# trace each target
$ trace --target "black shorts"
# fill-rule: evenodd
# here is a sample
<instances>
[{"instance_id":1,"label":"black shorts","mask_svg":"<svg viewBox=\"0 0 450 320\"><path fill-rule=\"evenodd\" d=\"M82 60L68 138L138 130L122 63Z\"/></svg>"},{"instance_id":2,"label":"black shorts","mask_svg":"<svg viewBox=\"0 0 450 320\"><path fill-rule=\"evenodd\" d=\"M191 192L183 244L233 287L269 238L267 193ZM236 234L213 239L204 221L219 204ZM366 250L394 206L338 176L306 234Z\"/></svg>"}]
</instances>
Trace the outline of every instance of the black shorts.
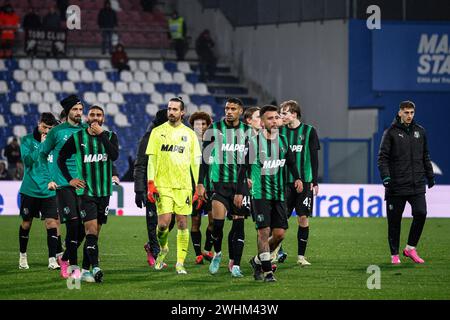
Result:
<instances>
[{"instance_id":1,"label":"black shorts","mask_svg":"<svg viewBox=\"0 0 450 320\"><path fill-rule=\"evenodd\" d=\"M311 183L303 183L303 191L298 194L293 184L289 184L286 189L286 204L288 217L290 217L294 208L295 208L297 216L304 216L311 217L313 210L313 203L314 199L313 194L313 190L311 190Z\"/></svg>"},{"instance_id":2,"label":"black shorts","mask_svg":"<svg viewBox=\"0 0 450 320\"><path fill-rule=\"evenodd\" d=\"M80 215L84 223L85 222L97 219L98 224L102 225L107 223L107 219L109 210L109 202L110 198L109 196L99 197L93 197L84 195L79 198L81 199L80 206Z\"/></svg>"},{"instance_id":3,"label":"black shorts","mask_svg":"<svg viewBox=\"0 0 450 320\"><path fill-rule=\"evenodd\" d=\"M214 189L211 201L215 200L220 202L226 207L228 219L233 215L245 217L250 216L250 208L251 208L249 192L244 192L243 204L241 208L237 208L234 204L234 197L236 194L236 183L213 183L213 189Z\"/></svg>"},{"instance_id":4,"label":"black shorts","mask_svg":"<svg viewBox=\"0 0 450 320\"><path fill-rule=\"evenodd\" d=\"M252 213L254 217L256 225L256 229L260 229L268 227L272 229L275 228L288 229L288 220L286 212L286 205L284 201L271 200L259 199L252 199Z\"/></svg>"},{"instance_id":5,"label":"black shorts","mask_svg":"<svg viewBox=\"0 0 450 320\"><path fill-rule=\"evenodd\" d=\"M33 197L20 193L20 215L24 221L29 221L34 218L38 218L45 219L49 218L54 219L58 219L58 209L57 205L56 196L51 197L47 198L41 198Z\"/></svg>"},{"instance_id":6,"label":"black shorts","mask_svg":"<svg viewBox=\"0 0 450 320\"><path fill-rule=\"evenodd\" d=\"M62 224L70 220L76 219L80 218L80 201L79 197L76 193L75 188L71 187L64 187L66 188L57 189L56 193L59 215Z\"/></svg>"},{"instance_id":7,"label":"black shorts","mask_svg":"<svg viewBox=\"0 0 450 320\"><path fill-rule=\"evenodd\" d=\"M193 203L192 214L190 215L194 217L196 216L200 216L209 214L207 213L211 211L212 211L212 202L211 197L212 199L212 194L211 192L207 192L207 199L199 209L196 209L197 205L197 201Z\"/></svg>"}]
</instances>

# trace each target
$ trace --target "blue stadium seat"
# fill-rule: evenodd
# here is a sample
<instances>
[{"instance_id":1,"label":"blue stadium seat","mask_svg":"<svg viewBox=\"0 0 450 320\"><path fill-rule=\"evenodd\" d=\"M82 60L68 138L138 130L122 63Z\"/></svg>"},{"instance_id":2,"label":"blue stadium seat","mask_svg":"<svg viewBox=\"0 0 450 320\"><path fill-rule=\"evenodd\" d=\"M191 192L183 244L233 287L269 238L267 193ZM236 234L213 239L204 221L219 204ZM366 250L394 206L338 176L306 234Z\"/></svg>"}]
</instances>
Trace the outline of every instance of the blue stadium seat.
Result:
<instances>
[{"instance_id":1,"label":"blue stadium seat","mask_svg":"<svg viewBox=\"0 0 450 320\"><path fill-rule=\"evenodd\" d=\"M12 73L9 71L0 71L0 80L4 80L8 81L8 80L12 79Z\"/></svg>"},{"instance_id":2,"label":"blue stadium seat","mask_svg":"<svg viewBox=\"0 0 450 320\"><path fill-rule=\"evenodd\" d=\"M53 75L54 79L61 82L66 81L67 81L67 72L63 71L53 71Z\"/></svg>"},{"instance_id":3,"label":"blue stadium seat","mask_svg":"<svg viewBox=\"0 0 450 320\"><path fill-rule=\"evenodd\" d=\"M191 83L193 84L197 84L199 81L199 77L198 75L194 73L191 73L186 75L186 80Z\"/></svg>"},{"instance_id":4,"label":"blue stadium seat","mask_svg":"<svg viewBox=\"0 0 450 320\"><path fill-rule=\"evenodd\" d=\"M8 70L12 71L18 69L18 64L17 60L13 59L7 59L9 60L5 60L5 65L8 69Z\"/></svg>"},{"instance_id":5,"label":"blue stadium seat","mask_svg":"<svg viewBox=\"0 0 450 320\"><path fill-rule=\"evenodd\" d=\"M85 64L86 68L92 71L94 71L99 70L99 66L97 61L95 60L89 60L85 61Z\"/></svg>"},{"instance_id":6,"label":"blue stadium seat","mask_svg":"<svg viewBox=\"0 0 450 320\"><path fill-rule=\"evenodd\" d=\"M120 81L120 76L118 72L116 71L109 71L111 72L106 72L107 77L109 81L114 82Z\"/></svg>"},{"instance_id":7,"label":"blue stadium seat","mask_svg":"<svg viewBox=\"0 0 450 320\"><path fill-rule=\"evenodd\" d=\"M175 62L165 62L164 65L165 70L169 72L173 73L178 71L177 63Z\"/></svg>"}]
</instances>

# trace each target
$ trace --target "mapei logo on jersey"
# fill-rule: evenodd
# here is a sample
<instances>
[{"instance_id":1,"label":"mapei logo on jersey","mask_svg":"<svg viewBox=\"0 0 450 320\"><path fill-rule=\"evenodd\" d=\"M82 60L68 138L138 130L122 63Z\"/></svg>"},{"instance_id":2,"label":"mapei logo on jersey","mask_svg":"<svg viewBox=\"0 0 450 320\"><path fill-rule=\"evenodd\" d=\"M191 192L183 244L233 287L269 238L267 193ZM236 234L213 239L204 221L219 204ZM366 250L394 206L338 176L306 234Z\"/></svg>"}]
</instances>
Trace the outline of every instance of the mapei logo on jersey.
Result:
<instances>
[{"instance_id":1,"label":"mapei logo on jersey","mask_svg":"<svg viewBox=\"0 0 450 320\"><path fill-rule=\"evenodd\" d=\"M271 169L280 167L284 167L286 160L284 159L280 159L282 160L267 160L263 162L263 169Z\"/></svg>"},{"instance_id":2,"label":"mapei logo on jersey","mask_svg":"<svg viewBox=\"0 0 450 320\"><path fill-rule=\"evenodd\" d=\"M245 150L245 145L241 144L222 144L221 152L222 151L233 151L244 152Z\"/></svg>"},{"instance_id":3,"label":"mapei logo on jersey","mask_svg":"<svg viewBox=\"0 0 450 320\"><path fill-rule=\"evenodd\" d=\"M185 148L184 146L172 145L167 144L163 144L161 147L161 151L171 152L175 152L182 153L184 152Z\"/></svg>"},{"instance_id":4,"label":"mapei logo on jersey","mask_svg":"<svg viewBox=\"0 0 450 320\"><path fill-rule=\"evenodd\" d=\"M103 161L104 162L108 160L108 156L105 152L105 154L89 154L84 156L84 163L101 162Z\"/></svg>"},{"instance_id":5,"label":"mapei logo on jersey","mask_svg":"<svg viewBox=\"0 0 450 320\"><path fill-rule=\"evenodd\" d=\"M414 132L414 137L418 139L420 138L420 133L417 131Z\"/></svg>"},{"instance_id":6,"label":"mapei logo on jersey","mask_svg":"<svg viewBox=\"0 0 450 320\"><path fill-rule=\"evenodd\" d=\"M302 152L303 146L304 145L291 145L290 148L292 152Z\"/></svg>"}]
</instances>

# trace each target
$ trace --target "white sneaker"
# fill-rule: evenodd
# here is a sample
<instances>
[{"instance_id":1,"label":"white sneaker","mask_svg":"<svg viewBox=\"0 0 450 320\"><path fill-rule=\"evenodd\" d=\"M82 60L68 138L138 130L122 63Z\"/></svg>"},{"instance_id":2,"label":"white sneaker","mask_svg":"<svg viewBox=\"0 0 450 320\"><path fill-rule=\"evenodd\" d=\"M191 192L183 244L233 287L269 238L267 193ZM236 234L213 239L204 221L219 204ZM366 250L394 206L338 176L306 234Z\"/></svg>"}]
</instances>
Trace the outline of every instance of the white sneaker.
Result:
<instances>
[{"instance_id":1,"label":"white sneaker","mask_svg":"<svg viewBox=\"0 0 450 320\"><path fill-rule=\"evenodd\" d=\"M297 264L298 264L303 267L304 266L308 266L312 264L310 263L306 260L304 256L298 256Z\"/></svg>"},{"instance_id":2,"label":"white sneaker","mask_svg":"<svg viewBox=\"0 0 450 320\"><path fill-rule=\"evenodd\" d=\"M58 263L57 262L55 257L51 257L49 258L48 269L51 270L55 270L60 269L60 267Z\"/></svg>"},{"instance_id":3,"label":"white sneaker","mask_svg":"<svg viewBox=\"0 0 450 320\"><path fill-rule=\"evenodd\" d=\"M81 281L88 282L88 283L92 283L96 282L94 277L92 273L88 270L83 269L81 275Z\"/></svg>"},{"instance_id":4,"label":"white sneaker","mask_svg":"<svg viewBox=\"0 0 450 320\"><path fill-rule=\"evenodd\" d=\"M176 266L176 273L179 274L187 274L187 272L183 264L179 263L177 263Z\"/></svg>"},{"instance_id":5,"label":"white sneaker","mask_svg":"<svg viewBox=\"0 0 450 320\"><path fill-rule=\"evenodd\" d=\"M20 253L19 264L19 269L29 269L29 266L27 260L27 253Z\"/></svg>"}]
</instances>

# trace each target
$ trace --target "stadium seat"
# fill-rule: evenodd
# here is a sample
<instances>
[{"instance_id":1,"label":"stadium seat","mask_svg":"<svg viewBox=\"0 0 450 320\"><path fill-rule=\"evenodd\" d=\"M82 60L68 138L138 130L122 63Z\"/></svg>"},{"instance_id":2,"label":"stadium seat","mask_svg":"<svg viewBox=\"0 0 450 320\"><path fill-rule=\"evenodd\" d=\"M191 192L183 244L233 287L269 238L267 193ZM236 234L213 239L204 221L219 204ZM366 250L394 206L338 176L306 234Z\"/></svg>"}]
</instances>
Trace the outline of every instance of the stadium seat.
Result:
<instances>
[{"instance_id":1,"label":"stadium seat","mask_svg":"<svg viewBox=\"0 0 450 320\"><path fill-rule=\"evenodd\" d=\"M96 98L97 100L96 94L92 92L85 92L84 95L84 99L87 103L91 105L95 103L96 103Z\"/></svg>"},{"instance_id":2,"label":"stadium seat","mask_svg":"<svg viewBox=\"0 0 450 320\"><path fill-rule=\"evenodd\" d=\"M34 86L34 82L28 80L24 80L26 81L23 81L22 86L22 90L25 92L31 92L35 90Z\"/></svg>"},{"instance_id":3,"label":"stadium seat","mask_svg":"<svg viewBox=\"0 0 450 320\"><path fill-rule=\"evenodd\" d=\"M168 102L170 99L175 98L178 96L174 93L172 92L168 92L164 94L163 98L164 102Z\"/></svg>"},{"instance_id":4,"label":"stadium seat","mask_svg":"<svg viewBox=\"0 0 450 320\"><path fill-rule=\"evenodd\" d=\"M57 100L56 96L54 92L44 92L43 97L43 101L48 103L51 104L56 102Z\"/></svg>"},{"instance_id":5,"label":"stadium seat","mask_svg":"<svg viewBox=\"0 0 450 320\"><path fill-rule=\"evenodd\" d=\"M184 61L181 61L177 63L178 72L179 71L185 73L191 73L192 71L189 63Z\"/></svg>"},{"instance_id":6,"label":"stadium seat","mask_svg":"<svg viewBox=\"0 0 450 320\"><path fill-rule=\"evenodd\" d=\"M25 115L27 114L24 108L23 104L19 103L12 103L10 107L11 111L12 114L16 116L20 116Z\"/></svg>"},{"instance_id":7,"label":"stadium seat","mask_svg":"<svg viewBox=\"0 0 450 320\"><path fill-rule=\"evenodd\" d=\"M40 79L40 75L38 71L33 69L27 71L27 79L31 81L36 81Z\"/></svg>"},{"instance_id":8,"label":"stadium seat","mask_svg":"<svg viewBox=\"0 0 450 320\"><path fill-rule=\"evenodd\" d=\"M119 113L119 108L117 104L113 103L108 103L105 108L105 113L108 115L113 115L113 116Z\"/></svg>"},{"instance_id":9,"label":"stadium seat","mask_svg":"<svg viewBox=\"0 0 450 320\"><path fill-rule=\"evenodd\" d=\"M129 71L122 71L120 74L120 80L128 83L133 81L133 76L131 72Z\"/></svg>"},{"instance_id":10,"label":"stadium seat","mask_svg":"<svg viewBox=\"0 0 450 320\"><path fill-rule=\"evenodd\" d=\"M21 82L25 81L27 77L25 71L23 70L14 70L13 75L14 80Z\"/></svg>"},{"instance_id":11,"label":"stadium seat","mask_svg":"<svg viewBox=\"0 0 450 320\"><path fill-rule=\"evenodd\" d=\"M76 91L76 89L74 83L70 81L64 81L62 85L63 88L62 88L64 92L69 93L75 93Z\"/></svg>"},{"instance_id":12,"label":"stadium seat","mask_svg":"<svg viewBox=\"0 0 450 320\"><path fill-rule=\"evenodd\" d=\"M69 72L68 70L67 76L68 80L74 82L78 82L82 79L80 79L80 75L78 71L74 70L70 70Z\"/></svg>"},{"instance_id":13,"label":"stadium seat","mask_svg":"<svg viewBox=\"0 0 450 320\"><path fill-rule=\"evenodd\" d=\"M147 72L153 69L152 68L152 67L149 61L142 60L138 62L138 68L140 71Z\"/></svg>"},{"instance_id":14,"label":"stadium seat","mask_svg":"<svg viewBox=\"0 0 450 320\"><path fill-rule=\"evenodd\" d=\"M160 73L164 71L165 71L165 69L163 63L160 61L152 61L152 70L156 72Z\"/></svg>"},{"instance_id":15,"label":"stadium seat","mask_svg":"<svg viewBox=\"0 0 450 320\"><path fill-rule=\"evenodd\" d=\"M43 101L42 94L39 92L31 92L29 96L30 97L29 102L30 100L30 103L38 104L42 102Z\"/></svg>"},{"instance_id":16,"label":"stadium seat","mask_svg":"<svg viewBox=\"0 0 450 320\"><path fill-rule=\"evenodd\" d=\"M113 92L115 93L112 93L111 98L111 102L118 104L122 104L124 103L124 99L122 94L117 92Z\"/></svg>"},{"instance_id":17,"label":"stadium seat","mask_svg":"<svg viewBox=\"0 0 450 320\"><path fill-rule=\"evenodd\" d=\"M173 78L171 73L163 71L163 72L160 73L161 82L163 83L170 84L168 83L173 83Z\"/></svg>"},{"instance_id":18,"label":"stadium seat","mask_svg":"<svg viewBox=\"0 0 450 320\"><path fill-rule=\"evenodd\" d=\"M47 59L46 62L46 69L50 70L51 71L55 71L59 70L59 68L58 61L55 59Z\"/></svg>"},{"instance_id":19,"label":"stadium seat","mask_svg":"<svg viewBox=\"0 0 450 320\"><path fill-rule=\"evenodd\" d=\"M49 103L43 102L38 104L38 112L41 113L48 112L52 112L52 110Z\"/></svg>"},{"instance_id":20,"label":"stadium seat","mask_svg":"<svg viewBox=\"0 0 450 320\"><path fill-rule=\"evenodd\" d=\"M7 93L9 90L7 83L4 81L0 81L0 93Z\"/></svg>"},{"instance_id":21,"label":"stadium seat","mask_svg":"<svg viewBox=\"0 0 450 320\"><path fill-rule=\"evenodd\" d=\"M47 81L48 82L53 80L54 79L53 74L51 71L47 70L42 70L40 74L41 80Z\"/></svg>"},{"instance_id":22,"label":"stadium seat","mask_svg":"<svg viewBox=\"0 0 450 320\"><path fill-rule=\"evenodd\" d=\"M102 59L103 60L99 60L99 68L102 70L108 70L112 69L112 66L110 60Z\"/></svg>"},{"instance_id":23,"label":"stadium seat","mask_svg":"<svg viewBox=\"0 0 450 320\"><path fill-rule=\"evenodd\" d=\"M186 82L186 77L184 73L180 72L175 72L173 75L173 82L180 84L184 84L182 83Z\"/></svg>"},{"instance_id":24,"label":"stadium seat","mask_svg":"<svg viewBox=\"0 0 450 320\"><path fill-rule=\"evenodd\" d=\"M40 80L35 82L35 90L39 92L41 92L43 93L48 91L48 87L47 82Z\"/></svg>"},{"instance_id":25,"label":"stadium seat","mask_svg":"<svg viewBox=\"0 0 450 320\"><path fill-rule=\"evenodd\" d=\"M159 105L159 104L163 104L166 102L163 100L163 96L158 92L153 92L151 95L151 99L150 99L153 103Z\"/></svg>"},{"instance_id":26,"label":"stadium seat","mask_svg":"<svg viewBox=\"0 0 450 320\"><path fill-rule=\"evenodd\" d=\"M150 94L154 92L155 90L154 84L150 82L145 82L144 84L143 82L142 88L142 92Z\"/></svg>"},{"instance_id":27,"label":"stadium seat","mask_svg":"<svg viewBox=\"0 0 450 320\"><path fill-rule=\"evenodd\" d=\"M154 104L147 104L146 106L146 110L147 114L149 114L151 116L155 116L158 111L159 110L158 105Z\"/></svg>"},{"instance_id":28,"label":"stadium seat","mask_svg":"<svg viewBox=\"0 0 450 320\"><path fill-rule=\"evenodd\" d=\"M81 73L80 78L81 76L81 81L89 83L94 81L94 77L92 71L88 70L82 70Z\"/></svg>"},{"instance_id":29,"label":"stadium seat","mask_svg":"<svg viewBox=\"0 0 450 320\"><path fill-rule=\"evenodd\" d=\"M115 88L114 83L113 83L109 81L105 81L104 83L103 81L102 87L103 91L109 93L111 93L115 91Z\"/></svg>"},{"instance_id":30,"label":"stadium seat","mask_svg":"<svg viewBox=\"0 0 450 320\"><path fill-rule=\"evenodd\" d=\"M8 127L8 125L5 120L3 115L1 113L0 116L0 127Z\"/></svg>"},{"instance_id":31,"label":"stadium seat","mask_svg":"<svg viewBox=\"0 0 450 320\"><path fill-rule=\"evenodd\" d=\"M194 112L198 111L198 106L194 104L187 104L186 107L186 113L189 115L193 114Z\"/></svg>"},{"instance_id":32,"label":"stadium seat","mask_svg":"<svg viewBox=\"0 0 450 320\"><path fill-rule=\"evenodd\" d=\"M31 60L29 59L19 59L18 62L19 69L24 70L28 70L32 68Z\"/></svg>"},{"instance_id":33,"label":"stadium seat","mask_svg":"<svg viewBox=\"0 0 450 320\"><path fill-rule=\"evenodd\" d=\"M131 93L138 94L142 93L142 88L140 83L138 82L131 82L129 85L129 89Z\"/></svg>"},{"instance_id":34,"label":"stadium seat","mask_svg":"<svg viewBox=\"0 0 450 320\"><path fill-rule=\"evenodd\" d=\"M149 82L156 83L160 82L160 78L158 73L153 71L149 71L147 74L147 79Z\"/></svg>"},{"instance_id":35,"label":"stadium seat","mask_svg":"<svg viewBox=\"0 0 450 320\"><path fill-rule=\"evenodd\" d=\"M123 113L119 113L114 116L114 122L117 126L122 127L129 127L130 125L126 116L127 115L121 114Z\"/></svg>"},{"instance_id":36,"label":"stadium seat","mask_svg":"<svg viewBox=\"0 0 450 320\"><path fill-rule=\"evenodd\" d=\"M201 83L197 83L195 86L195 91L197 94L204 95L208 95L209 93L209 91L206 85L207 84Z\"/></svg>"},{"instance_id":37,"label":"stadium seat","mask_svg":"<svg viewBox=\"0 0 450 320\"><path fill-rule=\"evenodd\" d=\"M32 67L37 70L42 70L46 69L45 61L42 59L34 59L32 62Z\"/></svg>"},{"instance_id":38,"label":"stadium seat","mask_svg":"<svg viewBox=\"0 0 450 320\"><path fill-rule=\"evenodd\" d=\"M98 82L102 82L100 83L107 81L106 73L105 72L100 70L96 70L94 73L94 80Z\"/></svg>"},{"instance_id":39,"label":"stadium seat","mask_svg":"<svg viewBox=\"0 0 450 320\"><path fill-rule=\"evenodd\" d=\"M7 68L5 64L3 59L0 59L0 71L8 70L7 69Z\"/></svg>"},{"instance_id":40,"label":"stadium seat","mask_svg":"<svg viewBox=\"0 0 450 320\"><path fill-rule=\"evenodd\" d=\"M138 66L137 61L133 60L129 60L128 62L128 66L129 66L131 71L133 72L138 70Z\"/></svg>"},{"instance_id":41,"label":"stadium seat","mask_svg":"<svg viewBox=\"0 0 450 320\"><path fill-rule=\"evenodd\" d=\"M104 92L99 92L97 96L97 100L100 104L104 105L108 103L110 103L110 99L109 94Z\"/></svg>"},{"instance_id":42,"label":"stadium seat","mask_svg":"<svg viewBox=\"0 0 450 320\"><path fill-rule=\"evenodd\" d=\"M60 82L56 81L50 81L49 84L49 91L56 93L58 93L62 91L62 87Z\"/></svg>"},{"instance_id":43,"label":"stadium seat","mask_svg":"<svg viewBox=\"0 0 450 320\"><path fill-rule=\"evenodd\" d=\"M20 138L26 135L27 134L27 130L25 126L23 125L15 125L13 128L13 135L19 138Z\"/></svg>"},{"instance_id":44,"label":"stadium seat","mask_svg":"<svg viewBox=\"0 0 450 320\"><path fill-rule=\"evenodd\" d=\"M202 104L199 106L199 110L202 111L203 111L211 115L214 115L213 109L211 105L206 104Z\"/></svg>"},{"instance_id":45,"label":"stadium seat","mask_svg":"<svg viewBox=\"0 0 450 320\"><path fill-rule=\"evenodd\" d=\"M52 114L53 113L59 120L59 116L62 110L63 110L61 105L57 102L56 102L51 105Z\"/></svg>"},{"instance_id":46,"label":"stadium seat","mask_svg":"<svg viewBox=\"0 0 450 320\"><path fill-rule=\"evenodd\" d=\"M81 71L86 69L84 61L80 59L74 59L72 62L72 68L75 70Z\"/></svg>"},{"instance_id":47,"label":"stadium seat","mask_svg":"<svg viewBox=\"0 0 450 320\"><path fill-rule=\"evenodd\" d=\"M133 73L133 77L134 81L141 82L139 83L143 83L147 82L146 74L144 72L140 71L137 71Z\"/></svg>"},{"instance_id":48,"label":"stadium seat","mask_svg":"<svg viewBox=\"0 0 450 320\"><path fill-rule=\"evenodd\" d=\"M120 93L126 93L130 90L128 90L128 86L127 83L120 81L121 82L116 82L116 91Z\"/></svg>"},{"instance_id":49,"label":"stadium seat","mask_svg":"<svg viewBox=\"0 0 450 320\"><path fill-rule=\"evenodd\" d=\"M72 65L70 60L66 59L61 59L59 62L59 69L63 70L64 71L68 71L72 70Z\"/></svg>"},{"instance_id":50,"label":"stadium seat","mask_svg":"<svg viewBox=\"0 0 450 320\"><path fill-rule=\"evenodd\" d=\"M183 93L177 95L182 98L182 99L185 104L189 104L191 103L190 96L186 94L181 94Z\"/></svg>"},{"instance_id":51,"label":"stadium seat","mask_svg":"<svg viewBox=\"0 0 450 320\"><path fill-rule=\"evenodd\" d=\"M182 84L182 92L184 92L186 94L191 95L189 94L194 94L194 87L191 83L187 82L186 82Z\"/></svg>"},{"instance_id":52,"label":"stadium seat","mask_svg":"<svg viewBox=\"0 0 450 320\"><path fill-rule=\"evenodd\" d=\"M16 97L16 101L20 103L25 104L29 103L30 101L28 93L24 92L17 92Z\"/></svg>"}]
</instances>

